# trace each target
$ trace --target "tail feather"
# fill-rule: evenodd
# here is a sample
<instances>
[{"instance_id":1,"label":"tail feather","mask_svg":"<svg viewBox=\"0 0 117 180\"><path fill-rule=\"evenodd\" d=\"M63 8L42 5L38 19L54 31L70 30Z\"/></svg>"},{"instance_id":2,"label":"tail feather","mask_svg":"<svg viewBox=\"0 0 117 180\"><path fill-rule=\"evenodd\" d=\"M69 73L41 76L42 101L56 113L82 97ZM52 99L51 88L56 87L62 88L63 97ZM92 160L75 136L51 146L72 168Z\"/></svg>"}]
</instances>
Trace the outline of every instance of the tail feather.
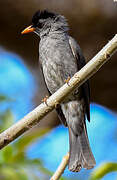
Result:
<instances>
[{"instance_id":1,"label":"tail feather","mask_svg":"<svg viewBox=\"0 0 117 180\"><path fill-rule=\"evenodd\" d=\"M84 122L84 127L83 131L79 137L79 140L81 148L83 158L85 163L84 168L89 169L93 168L94 167L96 163L90 147L88 138L87 133L86 126Z\"/></svg>"},{"instance_id":2,"label":"tail feather","mask_svg":"<svg viewBox=\"0 0 117 180\"><path fill-rule=\"evenodd\" d=\"M75 172L80 171L82 162L82 159L80 158L81 156L81 150L79 141L77 141L77 135L76 137L71 129L70 127L69 130L69 135L70 149L70 155L69 162L68 166L70 171L77 171Z\"/></svg>"},{"instance_id":3,"label":"tail feather","mask_svg":"<svg viewBox=\"0 0 117 180\"><path fill-rule=\"evenodd\" d=\"M69 138L70 152L70 156L68 166L70 171L76 172L81 170L81 168L83 168L90 169L94 167L96 163L90 148L87 132L86 127L85 117L85 113L84 106L82 101L69 101L71 102L62 105L62 110L65 116L69 131Z\"/></svg>"},{"instance_id":4,"label":"tail feather","mask_svg":"<svg viewBox=\"0 0 117 180\"><path fill-rule=\"evenodd\" d=\"M76 136L71 129L70 127L69 129L69 133L70 149L70 157L68 166L70 171L77 172L81 170L81 168L83 168L90 169L94 167L96 163L90 148L88 139L87 134L85 127L84 127L83 131L81 135Z\"/></svg>"}]
</instances>

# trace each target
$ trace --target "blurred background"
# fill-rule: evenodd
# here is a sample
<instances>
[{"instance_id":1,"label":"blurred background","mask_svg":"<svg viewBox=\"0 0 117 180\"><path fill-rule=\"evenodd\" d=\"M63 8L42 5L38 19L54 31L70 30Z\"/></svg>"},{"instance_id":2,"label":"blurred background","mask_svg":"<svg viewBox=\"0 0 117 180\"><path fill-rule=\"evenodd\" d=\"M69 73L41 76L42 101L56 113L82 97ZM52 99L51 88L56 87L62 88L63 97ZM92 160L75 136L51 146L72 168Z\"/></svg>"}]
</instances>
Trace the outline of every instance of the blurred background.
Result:
<instances>
[{"instance_id":1,"label":"blurred background","mask_svg":"<svg viewBox=\"0 0 117 180\"><path fill-rule=\"evenodd\" d=\"M1 132L17 121L41 103L41 99L47 95L47 91L43 81L43 79L38 62L38 49L39 39L35 34L21 35L21 31L26 27L31 24L32 15L39 9L47 9L64 15L68 20L70 28L69 32L78 42L82 50L87 62L116 34L117 4L111 0L81 0L58 0L60 1L52 0L17 0L17 2L12 0L1 0L0 3L0 130ZM91 78L91 123L87 123L90 142L97 164L95 169L89 171L83 170L79 173L72 173L67 170L65 172L62 179L71 179L84 180L98 178L106 180L117 179L116 169L117 171L117 125L117 104L116 100L117 84L117 74L116 70L117 64L116 60L117 54L115 54L106 65L103 66L100 71ZM58 166L62 158L68 150L68 133L66 128L61 125L55 112L52 112L34 128L24 136L4 149L0 153L0 179L5 180L12 178L12 179L25 180L29 179L34 180L39 179L44 180L48 180ZM100 172L104 166L103 164L108 162L112 162L112 167L109 171L114 171L106 175Z\"/></svg>"}]
</instances>

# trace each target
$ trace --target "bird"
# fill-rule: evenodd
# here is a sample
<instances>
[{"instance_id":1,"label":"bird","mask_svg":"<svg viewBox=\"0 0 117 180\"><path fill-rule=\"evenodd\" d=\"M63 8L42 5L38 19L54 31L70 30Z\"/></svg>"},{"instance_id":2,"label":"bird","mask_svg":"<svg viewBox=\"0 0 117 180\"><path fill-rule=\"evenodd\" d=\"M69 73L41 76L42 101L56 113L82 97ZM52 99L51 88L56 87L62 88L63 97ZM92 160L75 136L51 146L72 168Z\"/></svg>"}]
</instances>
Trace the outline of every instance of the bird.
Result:
<instances>
[{"instance_id":1,"label":"bird","mask_svg":"<svg viewBox=\"0 0 117 180\"><path fill-rule=\"evenodd\" d=\"M24 29L21 33L24 34L31 32L36 33L40 39L39 46L39 60L43 74L46 86L50 95L56 92L65 82L65 79L69 84L69 79L86 64L85 59L83 55L80 47L74 38L69 35L69 26L67 20L64 16L57 13L46 10L38 10L33 16L31 25ZM93 168L96 164L95 159L91 150L89 143L86 126L86 119L90 120L90 88L88 80L80 87L75 89L61 104L56 107L57 114L64 125L68 127L69 135L69 156L68 169L73 172L79 172L82 168L89 169Z\"/></svg>"}]
</instances>

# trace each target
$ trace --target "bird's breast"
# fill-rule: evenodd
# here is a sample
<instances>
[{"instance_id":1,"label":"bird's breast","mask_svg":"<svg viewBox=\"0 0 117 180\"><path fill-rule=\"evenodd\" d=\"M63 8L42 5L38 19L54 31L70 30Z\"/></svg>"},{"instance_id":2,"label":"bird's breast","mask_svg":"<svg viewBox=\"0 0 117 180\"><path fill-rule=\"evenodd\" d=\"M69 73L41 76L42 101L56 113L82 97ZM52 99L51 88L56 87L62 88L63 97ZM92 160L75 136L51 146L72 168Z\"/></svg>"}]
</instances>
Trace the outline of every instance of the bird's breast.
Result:
<instances>
[{"instance_id":1,"label":"bird's breast","mask_svg":"<svg viewBox=\"0 0 117 180\"><path fill-rule=\"evenodd\" d=\"M66 80L69 76L72 77L77 70L77 67L76 62L71 52L67 39L53 39L49 38L40 42L39 51L39 59L41 62L45 81L50 92L53 93L57 90L65 83L65 78Z\"/></svg>"}]
</instances>

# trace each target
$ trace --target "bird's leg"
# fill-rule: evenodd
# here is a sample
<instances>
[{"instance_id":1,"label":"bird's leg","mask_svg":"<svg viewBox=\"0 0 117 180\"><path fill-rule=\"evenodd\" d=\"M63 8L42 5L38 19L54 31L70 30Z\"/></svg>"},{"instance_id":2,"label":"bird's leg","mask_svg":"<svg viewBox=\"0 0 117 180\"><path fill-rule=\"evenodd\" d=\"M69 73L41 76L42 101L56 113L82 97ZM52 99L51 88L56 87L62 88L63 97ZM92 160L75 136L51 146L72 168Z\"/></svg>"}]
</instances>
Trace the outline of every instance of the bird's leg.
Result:
<instances>
[{"instance_id":1,"label":"bird's leg","mask_svg":"<svg viewBox=\"0 0 117 180\"><path fill-rule=\"evenodd\" d=\"M71 78L69 75L68 77L65 81L66 84L67 82L68 86L70 86L69 83L69 82Z\"/></svg>"},{"instance_id":2,"label":"bird's leg","mask_svg":"<svg viewBox=\"0 0 117 180\"><path fill-rule=\"evenodd\" d=\"M48 106L47 102L48 96L46 94L46 98L45 96L41 101L47 105Z\"/></svg>"}]
</instances>

